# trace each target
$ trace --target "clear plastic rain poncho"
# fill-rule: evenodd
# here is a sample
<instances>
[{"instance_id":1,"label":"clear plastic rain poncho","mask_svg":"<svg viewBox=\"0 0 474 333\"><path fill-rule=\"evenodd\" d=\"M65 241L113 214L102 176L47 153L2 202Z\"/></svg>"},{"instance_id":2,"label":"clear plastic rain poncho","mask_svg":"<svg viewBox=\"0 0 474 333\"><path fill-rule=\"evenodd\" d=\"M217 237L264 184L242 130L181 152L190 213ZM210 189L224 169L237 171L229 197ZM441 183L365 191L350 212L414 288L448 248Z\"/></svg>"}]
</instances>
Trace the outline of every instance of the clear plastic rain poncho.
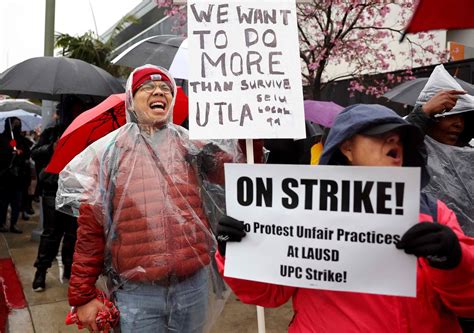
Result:
<instances>
[{"instance_id":1,"label":"clear plastic rain poncho","mask_svg":"<svg viewBox=\"0 0 474 333\"><path fill-rule=\"evenodd\" d=\"M431 194L438 199L446 203L448 207L454 211L465 234L474 237L474 149L471 147L457 147L443 144L436 141L428 136L426 136L425 140L428 156L428 169L431 177L428 185L423 188L423 191Z\"/></svg>"},{"instance_id":2,"label":"clear plastic rain poncho","mask_svg":"<svg viewBox=\"0 0 474 333\"><path fill-rule=\"evenodd\" d=\"M166 125L156 130L139 123L132 94L133 74L139 70L156 66L146 65L132 72L127 83L126 96L127 124L95 142L68 164L60 174L59 185L56 201L57 209L78 216L79 229L73 271L72 284L77 265L89 265L88 253L77 253L77 249L81 249L81 242L87 242L92 229L99 226L103 229L104 247L103 272L107 278L109 289L121 314L121 322L124 315L137 317L131 320L141 321L141 314L161 308L170 324L168 331L187 332L199 332L202 321L207 331L223 307L228 292L214 265L215 239L212 232L225 208L223 183L224 179L223 164L227 162L241 162L243 158L236 140L228 140L213 142L189 141L187 130L171 122L174 96ZM151 296L150 310L143 299L135 305L126 303L136 293ZM140 331L160 331L155 322L141 327ZM170 74L165 69L159 68L170 80L176 97L176 85ZM179 292L182 287L181 296L173 296L175 291ZM192 304L196 304L195 308L187 308ZM164 290L166 297L159 293Z\"/></svg>"},{"instance_id":3,"label":"clear plastic rain poncho","mask_svg":"<svg viewBox=\"0 0 474 333\"><path fill-rule=\"evenodd\" d=\"M429 183L423 190L446 203L455 213L462 228L465 233L470 236L474 236L474 150L471 146L459 147L442 144L426 135L425 141L428 155L428 169L431 177ZM417 104L424 104L439 91L444 90L463 90L459 84L445 69L443 65L435 66L435 68L423 90L417 100ZM456 104L454 108L441 114L438 114L434 117L440 117L463 113L471 115L474 114L474 96L467 95L459 95ZM471 118L465 117L465 119L473 119Z\"/></svg>"}]
</instances>

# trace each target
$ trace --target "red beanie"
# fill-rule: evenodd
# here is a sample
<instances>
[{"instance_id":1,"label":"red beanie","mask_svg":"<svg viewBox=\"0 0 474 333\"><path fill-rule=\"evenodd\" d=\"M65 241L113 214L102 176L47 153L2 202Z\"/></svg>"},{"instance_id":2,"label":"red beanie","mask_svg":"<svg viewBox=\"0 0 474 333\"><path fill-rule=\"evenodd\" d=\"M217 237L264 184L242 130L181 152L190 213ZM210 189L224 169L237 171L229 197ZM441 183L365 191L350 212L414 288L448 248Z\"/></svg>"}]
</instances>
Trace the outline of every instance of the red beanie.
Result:
<instances>
[{"instance_id":1,"label":"red beanie","mask_svg":"<svg viewBox=\"0 0 474 333\"><path fill-rule=\"evenodd\" d=\"M173 89L173 85L169 77L157 68L151 67L148 67L135 71L133 75L132 86L132 95L134 95L138 88L145 82L149 80L155 80L167 82Z\"/></svg>"}]
</instances>

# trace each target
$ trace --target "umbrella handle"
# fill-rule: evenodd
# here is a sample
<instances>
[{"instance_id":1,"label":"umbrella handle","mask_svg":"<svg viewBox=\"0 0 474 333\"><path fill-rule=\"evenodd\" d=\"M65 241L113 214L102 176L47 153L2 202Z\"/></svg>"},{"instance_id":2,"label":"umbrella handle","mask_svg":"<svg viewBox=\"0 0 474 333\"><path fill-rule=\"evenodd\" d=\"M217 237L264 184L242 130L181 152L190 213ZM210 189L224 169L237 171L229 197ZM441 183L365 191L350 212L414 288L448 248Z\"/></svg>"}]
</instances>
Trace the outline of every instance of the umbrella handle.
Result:
<instances>
[{"instance_id":1,"label":"umbrella handle","mask_svg":"<svg viewBox=\"0 0 474 333\"><path fill-rule=\"evenodd\" d=\"M10 116L8 119L10 131L11 136L12 140L15 140L12 128ZM16 146L17 145L13 146L13 150L15 151L17 150Z\"/></svg>"}]
</instances>

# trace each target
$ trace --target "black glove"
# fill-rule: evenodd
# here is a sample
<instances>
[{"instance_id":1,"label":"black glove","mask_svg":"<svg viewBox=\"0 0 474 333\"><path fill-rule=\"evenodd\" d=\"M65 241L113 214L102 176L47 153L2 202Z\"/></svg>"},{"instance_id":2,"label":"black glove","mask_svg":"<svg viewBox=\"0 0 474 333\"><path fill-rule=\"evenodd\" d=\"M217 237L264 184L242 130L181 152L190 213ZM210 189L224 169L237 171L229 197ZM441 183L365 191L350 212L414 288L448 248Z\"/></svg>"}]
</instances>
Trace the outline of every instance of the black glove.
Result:
<instances>
[{"instance_id":1,"label":"black glove","mask_svg":"<svg viewBox=\"0 0 474 333\"><path fill-rule=\"evenodd\" d=\"M426 257L430 266L440 269L452 269L459 265L462 253L459 241L453 230L446 226L438 223L422 222L413 226L403 235L401 239L396 245L397 249L402 249L408 254L412 254L418 257Z\"/></svg>"},{"instance_id":2,"label":"black glove","mask_svg":"<svg viewBox=\"0 0 474 333\"><path fill-rule=\"evenodd\" d=\"M231 241L240 242L241 240L246 234L244 230L244 223L229 216L225 215L219 220L217 227L217 236L218 250L221 255L225 257L226 246L226 242Z\"/></svg>"}]
</instances>

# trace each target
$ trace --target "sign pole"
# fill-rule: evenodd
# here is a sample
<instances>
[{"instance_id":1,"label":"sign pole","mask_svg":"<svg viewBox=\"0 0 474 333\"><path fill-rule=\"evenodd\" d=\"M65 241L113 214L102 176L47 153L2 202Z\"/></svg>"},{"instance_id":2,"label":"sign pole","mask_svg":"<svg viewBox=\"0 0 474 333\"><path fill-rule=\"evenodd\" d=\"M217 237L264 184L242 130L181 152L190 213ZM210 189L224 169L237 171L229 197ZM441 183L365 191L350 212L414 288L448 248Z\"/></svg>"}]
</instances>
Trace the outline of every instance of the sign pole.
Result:
<instances>
[{"instance_id":1,"label":"sign pole","mask_svg":"<svg viewBox=\"0 0 474 333\"><path fill-rule=\"evenodd\" d=\"M266 333L265 320L264 307L258 306L256 306L257 315L258 333ZM246 146L247 164L254 164L253 139L246 139Z\"/></svg>"},{"instance_id":2,"label":"sign pole","mask_svg":"<svg viewBox=\"0 0 474 333\"><path fill-rule=\"evenodd\" d=\"M247 164L254 164L254 158L253 143L253 139L246 139L246 150L247 160Z\"/></svg>"}]
</instances>

